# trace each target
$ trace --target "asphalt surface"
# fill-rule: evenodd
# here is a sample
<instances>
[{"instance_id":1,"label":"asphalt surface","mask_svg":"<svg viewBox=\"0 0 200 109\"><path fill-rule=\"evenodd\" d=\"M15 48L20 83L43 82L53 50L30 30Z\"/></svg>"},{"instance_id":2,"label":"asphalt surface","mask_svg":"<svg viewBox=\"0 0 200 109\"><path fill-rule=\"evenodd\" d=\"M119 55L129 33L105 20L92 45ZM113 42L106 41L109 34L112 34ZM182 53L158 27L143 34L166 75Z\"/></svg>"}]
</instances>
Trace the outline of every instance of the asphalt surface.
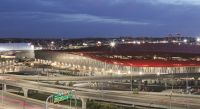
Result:
<instances>
[{"instance_id":1,"label":"asphalt surface","mask_svg":"<svg viewBox=\"0 0 200 109\"><path fill-rule=\"evenodd\" d=\"M186 109L184 108L193 109L200 109L200 98L198 95L194 96L186 95L177 95L171 94L173 95L168 94L164 95L146 94L133 94L129 92L118 92L106 91L87 89L82 89L76 88L76 96L80 98L84 98L103 101L119 103L124 104L129 104L136 105L141 106L139 105L154 107L170 108L170 105L176 109ZM65 91L70 89L68 87L62 86L51 85L42 83L33 82L21 80L12 80L8 79L10 80L6 80L6 83L15 86L28 88L33 90L33 89L45 92L50 92L55 93L59 91Z\"/></svg>"},{"instance_id":2,"label":"asphalt surface","mask_svg":"<svg viewBox=\"0 0 200 109\"><path fill-rule=\"evenodd\" d=\"M28 99L22 96L18 96L10 93L4 92L3 91L3 95L4 96L0 95L0 109L45 109L45 102L44 102L37 100L33 100L28 98ZM69 109L69 106L62 106L49 103L49 108L47 109ZM3 100L3 105L2 102L2 98ZM1 90L0 93L2 94Z\"/></svg>"}]
</instances>

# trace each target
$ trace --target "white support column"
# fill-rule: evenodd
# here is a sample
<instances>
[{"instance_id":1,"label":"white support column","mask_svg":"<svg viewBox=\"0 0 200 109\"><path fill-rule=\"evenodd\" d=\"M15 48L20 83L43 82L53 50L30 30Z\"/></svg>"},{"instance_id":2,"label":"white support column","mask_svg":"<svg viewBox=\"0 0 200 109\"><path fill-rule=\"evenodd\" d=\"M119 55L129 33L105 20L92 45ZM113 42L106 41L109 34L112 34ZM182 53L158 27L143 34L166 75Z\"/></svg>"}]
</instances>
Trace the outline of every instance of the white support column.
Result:
<instances>
[{"instance_id":1,"label":"white support column","mask_svg":"<svg viewBox=\"0 0 200 109\"><path fill-rule=\"evenodd\" d=\"M3 84L3 90L6 91L7 91L7 85L5 84Z\"/></svg>"},{"instance_id":2,"label":"white support column","mask_svg":"<svg viewBox=\"0 0 200 109\"><path fill-rule=\"evenodd\" d=\"M198 77L195 77L194 80L194 84L196 88L198 85Z\"/></svg>"},{"instance_id":3,"label":"white support column","mask_svg":"<svg viewBox=\"0 0 200 109\"><path fill-rule=\"evenodd\" d=\"M22 88L23 90L24 96L27 97L28 97L28 89L26 88Z\"/></svg>"},{"instance_id":4,"label":"white support column","mask_svg":"<svg viewBox=\"0 0 200 109\"><path fill-rule=\"evenodd\" d=\"M167 84L167 80L164 80L164 85L166 90L168 86Z\"/></svg>"},{"instance_id":5,"label":"white support column","mask_svg":"<svg viewBox=\"0 0 200 109\"><path fill-rule=\"evenodd\" d=\"M142 80L140 80L142 79L138 80L138 89L141 90L142 88Z\"/></svg>"},{"instance_id":6,"label":"white support column","mask_svg":"<svg viewBox=\"0 0 200 109\"><path fill-rule=\"evenodd\" d=\"M86 108L87 99L85 98L81 98L82 104L82 109L86 109L87 107Z\"/></svg>"}]
</instances>

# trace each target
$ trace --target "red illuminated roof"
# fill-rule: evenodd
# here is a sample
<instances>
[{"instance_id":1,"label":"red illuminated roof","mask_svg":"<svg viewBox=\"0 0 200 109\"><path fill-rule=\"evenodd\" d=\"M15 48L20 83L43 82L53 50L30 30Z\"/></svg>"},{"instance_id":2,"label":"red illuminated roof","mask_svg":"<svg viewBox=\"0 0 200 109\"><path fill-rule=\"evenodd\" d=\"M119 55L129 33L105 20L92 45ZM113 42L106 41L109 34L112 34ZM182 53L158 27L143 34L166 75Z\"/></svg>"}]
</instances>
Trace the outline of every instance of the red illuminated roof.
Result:
<instances>
[{"instance_id":1,"label":"red illuminated roof","mask_svg":"<svg viewBox=\"0 0 200 109\"><path fill-rule=\"evenodd\" d=\"M82 52L82 55L104 62L111 64L113 64L125 66L143 67L184 67L191 66L189 67L195 66L193 67L198 66L200 66L200 61L191 61L193 60L188 61L184 61L170 60L152 60L154 59L148 60L143 60L127 59L115 59L102 57L98 57L92 54L88 54L84 53L84 55Z\"/></svg>"},{"instance_id":2,"label":"red illuminated roof","mask_svg":"<svg viewBox=\"0 0 200 109\"><path fill-rule=\"evenodd\" d=\"M113 48L109 46L94 47L90 47L76 50L68 50L68 53L79 54L80 56L80 53L87 57L89 57L103 62L125 66L145 67L183 67L192 66L190 67L200 66L200 61L196 61L190 60L186 61L170 60L163 60L143 59L145 60L139 59L114 59L110 58L102 57L102 55L113 56L111 55L131 56L154 56L154 55L162 57L181 57L185 58L200 57L200 47L199 45L185 44L175 44L171 43L163 44L159 43L153 44L146 43L144 44L139 44L141 45L133 44L119 44L117 45ZM65 52L67 51L63 51L61 52ZM100 56L96 55L101 55L101 58Z\"/></svg>"}]
</instances>

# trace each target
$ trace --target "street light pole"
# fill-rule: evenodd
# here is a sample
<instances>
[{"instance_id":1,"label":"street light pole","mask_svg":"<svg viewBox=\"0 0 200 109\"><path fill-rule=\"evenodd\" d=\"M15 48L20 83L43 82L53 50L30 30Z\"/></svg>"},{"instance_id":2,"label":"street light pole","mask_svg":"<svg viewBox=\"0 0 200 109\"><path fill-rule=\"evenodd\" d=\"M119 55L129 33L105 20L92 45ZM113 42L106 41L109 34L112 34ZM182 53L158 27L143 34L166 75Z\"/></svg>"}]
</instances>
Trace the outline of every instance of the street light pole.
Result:
<instances>
[{"instance_id":1,"label":"street light pole","mask_svg":"<svg viewBox=\"0 0 200 109\"><path fill-rule=\"evenodd\" d=\"M3 99L4 96L4 83L3 85L4 81L4 71L3 69L2 76L2 107L4 104L4 100L3 102L4 98ZM3 108L3 109L4 109L5 108Z\"/></svg>"},{"instance_id":2,"label":"street light pole","mask_svg":"<svg viewBox=\"0 0 200 109\"><path fill-rule=\"evenodd\" d=\"M71 90L74 92L75 98L75 109L77 109L77 100L76 91L75 90Z\"/></svg>"},{"instance_id":3,"label":"street light pole","mask_svg":"<svg viewBox=\"0 0 200 109\"><path fill-rule=\"evenodd\" d=\"M71 98L70 100L70 109L71 109Z\"/></svg>"},{"instance_id":4,"label":"street light pole","mask_svg":"<svg viewBox=\"0 0 200 109\"><path fill-rule=\"evenodd\" d=\"M131 92L133 92L133 80L131 71L131 67L129 67L128 74L130 74L131 78L130 82L131 88Z\"/></svg>"},{"instance_id":5,"label":"street light pole","mask_svg":"<svg viewBox=\"0 0 200 109\"><path fill-rule=\"evenodd\" d=\"M186 82L186 93L189 94L189 86L188 79L188 75L187 73Z\"/></svg>"},{"instance_id":6,"label":"street light pole","mask_svg":"<svg viewBox=\"0 0 200 109\"><path fill-rule=\"evenodd\" d=\"M131 92L133 92L133 83L132 76L132 72L131 74Z\"/></svg>"},{"instance_id":7,"label":"street light pole","mask_svg":"<svg viewBox=\"0 0 200 109\"><path fill-rule=\"evenodd\" d=\"M174 87L174 76L172 71L172 78L171 76L172 84L172 88L171 86L172 90L171 88L170 101L170 109L172 109L172 95Z\"/></svg>"},{"instance_id":8,"label":"street light pole","mask_svg":"<svg viewBox=\"0 0 200 109\"><path fill-rule=\"evenodd\" d=\"M48 100L54 96L52 95L50 95L46 100L46 104L45 109L48 109Z\"/></svg>"}]
</instances>

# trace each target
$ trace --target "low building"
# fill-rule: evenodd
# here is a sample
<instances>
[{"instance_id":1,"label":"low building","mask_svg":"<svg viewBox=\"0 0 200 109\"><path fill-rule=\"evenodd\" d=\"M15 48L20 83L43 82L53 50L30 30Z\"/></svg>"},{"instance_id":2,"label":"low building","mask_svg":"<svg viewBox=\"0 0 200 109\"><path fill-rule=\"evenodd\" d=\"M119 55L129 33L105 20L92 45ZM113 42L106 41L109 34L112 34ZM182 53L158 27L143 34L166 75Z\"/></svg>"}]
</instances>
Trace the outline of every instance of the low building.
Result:
<instances>
[{"instance_id":1,"label":"low building","mask_svg":"<svg viewBox=\"0 0 200 109\"><path fill-rule=\"evenodd\" d=\"M32 45L29 43L0 43L0 54L1 58L18 59L20 60L24 59L22 60L27 59L34 59L35 57L34 49L34 45Z\"/></svg>"}]
</instances>

